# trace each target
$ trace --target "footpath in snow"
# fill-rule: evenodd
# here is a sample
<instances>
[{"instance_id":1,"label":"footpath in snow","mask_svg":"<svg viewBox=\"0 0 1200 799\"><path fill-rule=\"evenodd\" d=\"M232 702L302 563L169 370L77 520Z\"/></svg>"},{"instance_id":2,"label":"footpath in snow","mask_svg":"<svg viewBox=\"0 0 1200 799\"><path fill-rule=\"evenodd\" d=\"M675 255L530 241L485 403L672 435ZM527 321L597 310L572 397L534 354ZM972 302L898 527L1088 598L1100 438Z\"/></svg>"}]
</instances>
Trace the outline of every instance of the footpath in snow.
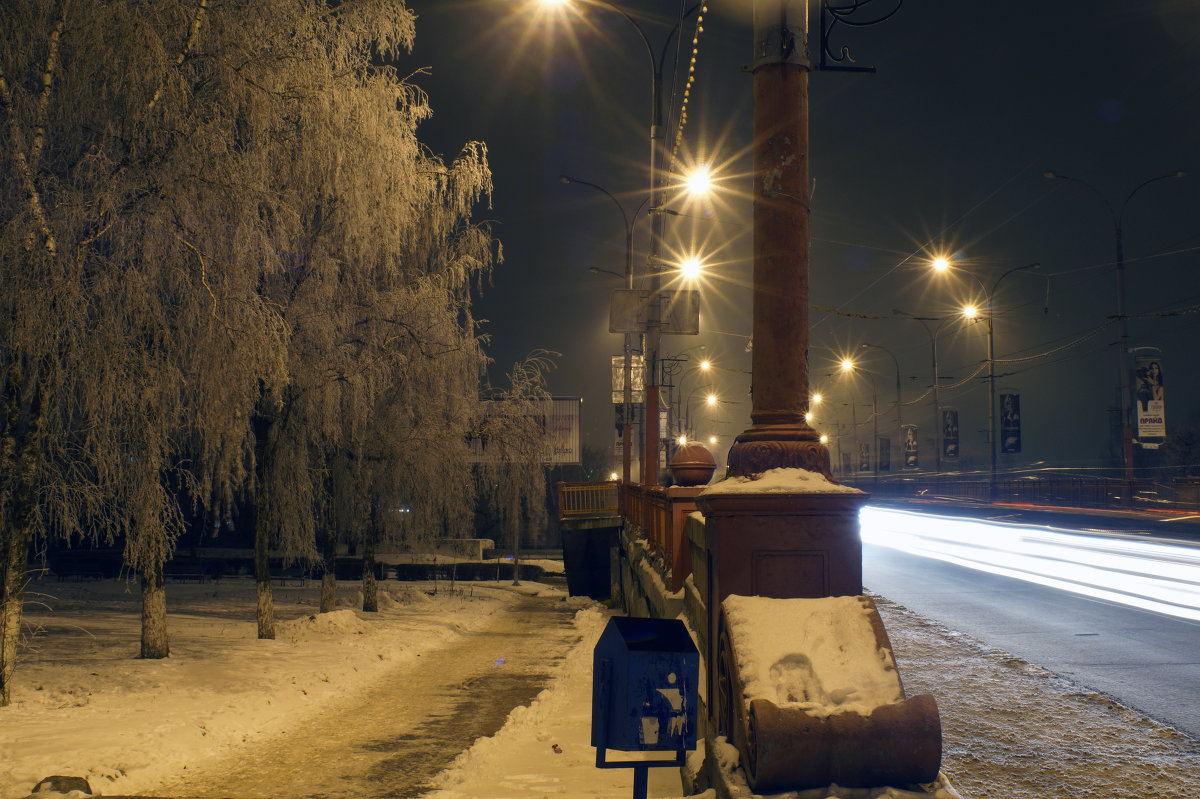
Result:
<instances>
[{"instance_id":1,"label":"footpath in snow","mask_svg":"<svg viewBox=\"0 0 1200 799\"><path fill-rule=\"evenodd\" d=\"M370 690L374 678L481 625L513 600L512 587L499 583L458 584L458 591L426 595L431 586L386 582L380 614L361 614L356 590L344 587L342 607L332 614L316 614L317 583L276 589L279 636L273 643L254 640L252 581L232 579L210 584L169 586L172 657L161 661L138 661L138 590L122 582L34 584L27 620L31 626L16 678L15 704L0 710L0 799L21 799L40 778L56 773L83 776L102 794L152 794L189 764L206 762L249 740L270 736L350 692ZM1200 743L1082 687L877 598L908 694L928 692L938 699L945 737L943 774L965 799L1192 798L1200 794ZM610 613L597 605L573 599L582 606L574 618L582 641L559 666L554 680L529 707L515 709L497 735L477 740L439 778L430 799L481 797L630 797L633 775L625 770L596 770L589 741L592 649ZM673 768L651 771L650 796L680 796L680 780ZM894 797L902 793L830 789L782 795L802 799ZM561 595L556 589L532 584L520 590Z\"/></svg>"}]
</instances>

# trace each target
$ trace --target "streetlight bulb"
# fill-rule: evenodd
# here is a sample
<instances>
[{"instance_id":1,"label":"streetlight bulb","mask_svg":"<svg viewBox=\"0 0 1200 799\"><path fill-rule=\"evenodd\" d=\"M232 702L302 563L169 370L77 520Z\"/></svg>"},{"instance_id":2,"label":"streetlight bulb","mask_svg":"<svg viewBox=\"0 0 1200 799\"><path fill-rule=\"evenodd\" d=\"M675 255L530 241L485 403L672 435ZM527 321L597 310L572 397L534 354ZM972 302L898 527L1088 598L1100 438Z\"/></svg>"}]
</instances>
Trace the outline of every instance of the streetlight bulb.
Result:
<instances>
[{"instance_id":1,"label":"streetlight bulb","mask_svg":"<svg viewBox=\"0 0 1200 799\"><path fill-rule=\"evenodd\" d=\"M700 275L702 267L700 258L694 256L688 258L681 263L679 268L682 276L688 279L695 279Z\"/></svg>"},{"instance_id":2,"label":"streetlight bulb","mask_svg":"<svg viewBox=\"0 0 1200 799\"><path fill-rule=\"evenodd\" d=\"M932 268L936 271L941 272L947 271L950 267L950 262L945 256L938 256L931 263Z\"/></svg>"},{"instance_id":3,"label":"streetlight bulb","mask_svg":"<svg viewBox=\"0 0 1200 799\"><path fill-rule=\"evenodd\" d=\"M844 372L849 372L853 370L855 365L853 361L849 359L843 359L841 363L841 370Z\"/></svg>"},{"instance_id":4,"label":"streetlight bulb","mask_svg":"<svg viewBox=\"0 0 1200 799\"><path fill-rule=\"evenodd\" d=\"M717 436L713 435L712 434L709 438L709 443L713 445L715 445L718 441L718 440Z\"/></svg>"},{"instance_id":5,"label":"streetlight bulb","mask_svg":"<svg viewBox=\"0 0 1200 799\"><path fill-rule=\"evenodd\" d=\"M823 444L827 444L828 442L828 435L826 434L822 434L819 439L820 443Z\"/></svg>"},{"instance_id":6,"label":"streetlight bulb","mask_svg":"<svg viewBox=\"0 0 1200 799\"><path fill-rule=\"evenodd\" d=\"M611 472L609 477L610 481L616 481L618 478L618 474L615 472Z\"/></svg>"},{"instance_id":7,"label":"streetlight bulb","mask_svg":"<svg viewBox=\"0 0 1200 799\"><path fill-rule=\"evenodd\" d=\"M968 305L963 308L962 312L963 316L969 319L974 319L978 314L978 309L973 305Z\"/></svg>"},{"instance_id":8,"label":"streetlight bulb","mask_svg":"<svg viewBox=\"0 0 1200 799\"><path fill-rule=\"evenodd\" d=\"M716 395L709 393L706 398L706 403L711 406L713 406L717 404L718 399Z\"/></svg>"},{"instance_id":9,"label":"streetlight bulb","mask_svg":"<svg viewBox=\"0 0 1200 799\"><path fill-rule=\"evenodd\" d=\"M681 446L687 445L688 441L685 435L680 435L678 439L678 444Z\"/></svg>"},{"instance_id":10,"label":"streetlight bulb","mask_svg":"<svg viewBox=\"0 0 1200 799\"><path fill-rule=\"evenodd\" d=\"M811 399L811 403L815 405L822 403L822 395L818 393L812 395Z\"/></svg>"},{"instance_id":11,"label":"streetlight bulb","mask_svg":"<svg viewBox=\"0 0 1200 799\"><path fill-rule=\"evenodd\" d=\"M805 422L810 424L813 420L814 416L812 412L805 412Z\"/></svg>"},{"instance_id":12,"label":"streetlight bulb","mask_svg":"<svg viewBox=\"0 0 1200 799\"><path fill-rule=\"evenodd\" d=\"M711 367L711 362L707 360L700 361L699 368L703 371L708 371Z\"/></svg>"},{"instance_id":13,"label":"streetlight bulb","mask_svg":"<svg viewBox=\"0 0 1200 799\"><path fill-rule=\"evenodd\" d=\"M707 165L702 165L697 167L685 176L684 182L688 192L694 195L701 195L706 194L711 190L712 180L711 174Z\"/></svg>"}]
</instances>

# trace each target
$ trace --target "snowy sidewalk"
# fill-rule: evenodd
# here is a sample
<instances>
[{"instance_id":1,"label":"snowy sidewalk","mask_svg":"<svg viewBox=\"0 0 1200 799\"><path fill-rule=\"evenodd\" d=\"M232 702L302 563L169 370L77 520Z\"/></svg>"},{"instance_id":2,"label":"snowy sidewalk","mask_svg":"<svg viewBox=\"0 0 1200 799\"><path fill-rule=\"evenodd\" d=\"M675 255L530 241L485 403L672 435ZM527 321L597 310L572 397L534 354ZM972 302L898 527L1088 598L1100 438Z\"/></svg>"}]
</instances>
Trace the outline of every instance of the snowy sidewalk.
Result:
<instances>
[{"instance_id":1,"label":"snowy sidewalk","mask_svg":"<svg viewBox=\"0 0 1200 799\"><path fill-rule=\"evenodd\" d=\"M1073 683L934 623L877 597L908 694L931 693L938 699L944 732L943 773L963 799L1150 799L1193 799L1200 794L1200 742ZM480 740L441 776L442 789L427 799L511 798L542 794L575 797L629 797L632 783L631 775L595 770L594 751L587 745L590 727L591 653L604 621L592 611L582 611L578 622L585 637L555 682L530 708L515 710L506 726L494 737ZM860 799L912 795L901 792L840 789L784 794L789 799ZM675 784L665 779L670 768L651 770L650 797L670 797ZM564 750L562 755L551 754L554 743Z\"/></svg>"}]
</instances>

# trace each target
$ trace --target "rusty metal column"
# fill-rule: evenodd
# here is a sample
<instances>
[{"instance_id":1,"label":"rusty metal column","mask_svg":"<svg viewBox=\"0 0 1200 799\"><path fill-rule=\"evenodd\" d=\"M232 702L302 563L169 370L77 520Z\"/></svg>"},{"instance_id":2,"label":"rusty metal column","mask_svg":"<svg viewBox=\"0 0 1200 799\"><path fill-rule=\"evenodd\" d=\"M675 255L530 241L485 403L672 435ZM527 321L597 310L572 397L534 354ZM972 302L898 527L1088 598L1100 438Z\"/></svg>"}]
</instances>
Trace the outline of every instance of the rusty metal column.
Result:
<instances>
[{"instance_id":1,"label":"rusty metal column","mask_svg":"<svg viewBox=\"0 0 1200 799\"><path fill-rule=\"evenodd\" d=\"M801 468L830 476L829 453L805 419L809 401L807 365L809 301L809 174L807 17L805 0L760 0L755 3L753 245L753 406L750 427L736 438L727 458L731 476L753 474L780 467Z\"/></svg>"}]
</instances>

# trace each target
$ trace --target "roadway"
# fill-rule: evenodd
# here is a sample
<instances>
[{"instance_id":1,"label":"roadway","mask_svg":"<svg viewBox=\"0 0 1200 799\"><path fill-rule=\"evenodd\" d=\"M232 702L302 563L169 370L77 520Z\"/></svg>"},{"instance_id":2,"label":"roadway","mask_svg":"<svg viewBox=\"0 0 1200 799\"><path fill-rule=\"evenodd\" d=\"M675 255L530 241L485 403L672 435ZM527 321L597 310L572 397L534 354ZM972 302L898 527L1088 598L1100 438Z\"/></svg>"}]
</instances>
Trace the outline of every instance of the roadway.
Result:
<instances>
[{"instance_id":1,"label":"roadway","mask_svg":"<svg viewBox=\"0 0 1200 799\"><path fill-rule=\"evenodd\" d=\"M963 633L1106 695L1196 737L1200 735L1200 581L1200 521L1192 514L1101 513L1064 509L1050 511L993 506L922 506L873 503L877 507L903 511L898 527L890 516L864 516L864 586L869 590ZM946 529L971 530L966 539L953 542L939 552L921 534L927 531L945 544L946 536L938 532L948 516L952 521ZM1018 540L1030 546L1019 556L1005 551L1007 542ZM999 564L1000 575L967 566L986 568ZM1045 567L1042 578L1034 574L1038 563ZM906 515L912 530L901 530ZM980 522L1008 527L979 527Z\"/></svg>"}]
</instances>

